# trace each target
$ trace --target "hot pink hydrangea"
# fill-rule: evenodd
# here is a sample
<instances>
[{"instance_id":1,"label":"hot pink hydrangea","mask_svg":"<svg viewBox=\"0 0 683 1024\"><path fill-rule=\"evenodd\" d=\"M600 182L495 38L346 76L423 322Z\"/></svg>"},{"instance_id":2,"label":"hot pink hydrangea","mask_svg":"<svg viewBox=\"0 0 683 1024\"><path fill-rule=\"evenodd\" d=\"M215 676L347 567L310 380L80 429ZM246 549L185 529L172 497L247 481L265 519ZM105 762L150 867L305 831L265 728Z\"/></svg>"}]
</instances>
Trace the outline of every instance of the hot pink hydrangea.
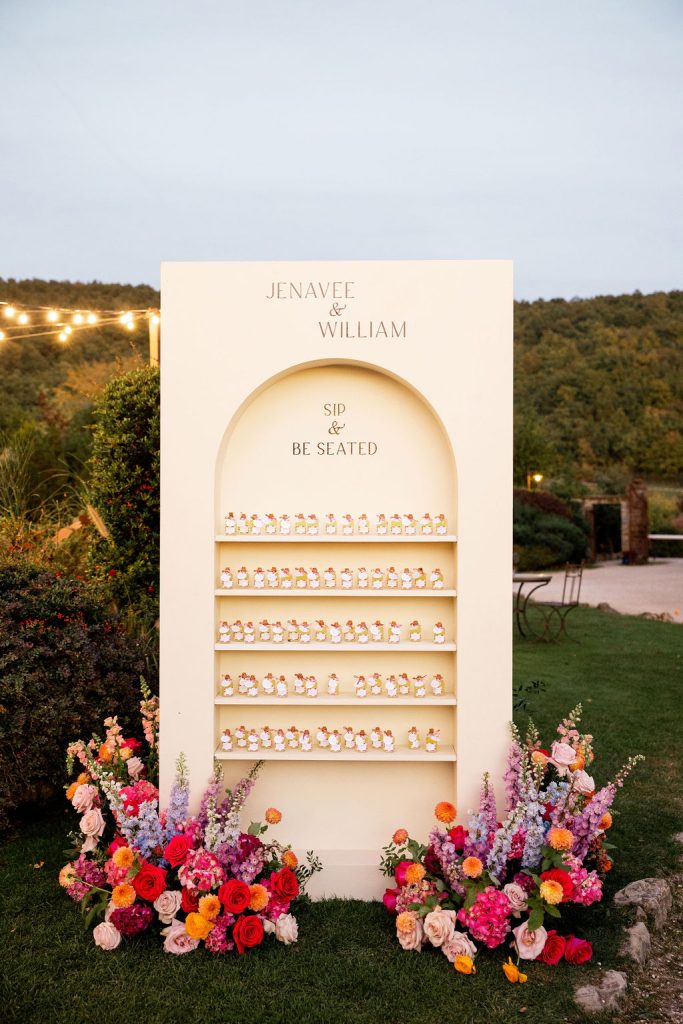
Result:
<instances>
[{"instance_id":1,"label":"hot pink hydrangea","mask_svg":"<svg viewBox=\"0 0 683 1024\"><path fill-rule=\"evenodd\" d=\"M104 871L107 883L113 888L115 886L123 882L128 873L128 868L117 866L112 859L105 861L104 867Z\"/></svg>"},{"instance_id":2,"label":"hot pink hydrangea","mask_svg":"<svg viewBox=\"0 0 683 1024\"><path fill-rule=\"evenodd\" d=\"M225 880L225 873L220 863L214 854L202 848L190 851L185 862L178 870L178 876L182 885L205 892L218 888Z\"/></svg>"},{"instance_id":3,"label":"hot pink hydrangea","mask_svg":"<svg viewBox=\"0 0 683 1024\"><path fill-rule=\"evenodd\" d=\"M602 899L602 882L598 875L595 871L589 871L582 866L581 862L578 858L572 857L567 860L569 867L569 876L573 885L571 901L584 906L588 906Z\"/></svg>"},{"instance_id":4,"label":"hot pink hydrangea","mask_svg":"<svg viewBox=\"0 0 683 1024\"><path fill-rule=\"evenodd\" d=\"M79 902L89 891L91 886L102 887L106 881L105 873L94 861L90 860L84 855L80 855L77 860L72 863L72 869L78 880L73 882L66 890L68 894L75 902Z\"/></svg>"},{"instance_id":5,"label":"hot pink hydrangea","mask_svg":"<svg viewBox=\"0 0 683 1024\"><path fill-rule=\"evenodd\" d=\"M145 780L140 780L133 785L123 787L120 792L124 810L127 816L137 816L142 803L158 801L159 793L155 786Z\"/></svg>"},{"instance_id":6,"label":"hot pink hydrangea","mask_svg":"<svg viewBox=\"0 0 683 1024\"><path fill-rule=\"evenodd\" d=\"M503 942L509 930L511 908L510 903L505 893L496 889L492 886L488 886L484 891L478 893L471 907L467 911L463 908L458 911L458 920L467 927L473 938L490 948L495 948Z\"/></svg>"},{"instance_id":7,"label":"hot pink hydrangea","mask_svg":"<svg viewBox=\"0 0 683 1024\"><path fill-rule=\"evenodd\" d=\"M215 919L214 926L205 941L205 947L209 952L217 954L224 954L230 951L234 948L234 942L228 936L228 931L233 925L235 921L235 917L231 914L223 914Z\"/></svg>"}]
</instances>

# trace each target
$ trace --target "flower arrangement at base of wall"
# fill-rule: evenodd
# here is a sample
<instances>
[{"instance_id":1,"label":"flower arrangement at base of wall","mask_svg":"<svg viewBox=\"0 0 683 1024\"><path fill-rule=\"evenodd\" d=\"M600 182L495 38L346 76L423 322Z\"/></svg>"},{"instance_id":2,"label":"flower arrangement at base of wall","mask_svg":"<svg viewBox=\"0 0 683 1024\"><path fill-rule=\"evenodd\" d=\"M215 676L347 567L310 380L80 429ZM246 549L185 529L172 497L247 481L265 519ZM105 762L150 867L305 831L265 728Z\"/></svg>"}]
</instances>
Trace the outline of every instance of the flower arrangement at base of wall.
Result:
<instances>
[{"instance_id":1,"label":"flower arrangement at base of wall","mask_svg":"<svg viewBox=\"0 0 683 1024\"><path fill-rule=\"evenodd\" d=\"M478 947L494 948L505 946L503 970L510 983L525 983L528 977L521 968L534 959L553 966L564 960L573 965L592 959L592 944L576 936L559 934L562 906L571 903L588 906L601 900L604 875L612 866L606 834L612 823L610 810L617 791L641 756L631 758L613 781L598 789L588 771L593 761L593 737L579 732L580 704L562 722L550 750L543 749L537 729L531 724L524 742L514 726L505 775L506 808L502 824L498 819L495 799L487 774L483 779L479 809L464 826L455 824L456 808L447 801L435 806L437 822L426 846L409 837L406 829L398 829L383 852L381 867L385 875L394 876L395 886L385 891L384 904L395 918L397 939L405 950L420 951L425 945L439 948L460 974L473 974Z\"/></svg>"},{"instance_id":2,"label":"flower arrangement at base of wall","mask_svg":"<svg viewBox=\"0 0 683 1024\"><path fill-rule=\"evenodd\" d=\"M142 702L147 757L142 742L125 737L115 717L105 720L106 738L70 744L66 760L70 775L77 759L83 770L65 792L80 817L79 830L69 835L73 842L72 858L62 869L58 879L70 897L79 904L97 945L106 951L116 949L123 939L159 927L165 952L183 954L203 946L212 953L244 952L261 944L269 934L286 945L297 941L298 927L293 909L310 876L322 866L311 851L302 866L290 847L264 837L269 825L279 824L282 815L275 807L265 810L265 824L253 821L245 832L240 826L240 813L255 781L261 762L229 792L223 788L221 768L217 766L196 815L189 814L189 783L184 756L180 755L167 809L159 810L159 792L147 767L156 762L158 715L147 700Z\"/></svg>"}]
</instances>

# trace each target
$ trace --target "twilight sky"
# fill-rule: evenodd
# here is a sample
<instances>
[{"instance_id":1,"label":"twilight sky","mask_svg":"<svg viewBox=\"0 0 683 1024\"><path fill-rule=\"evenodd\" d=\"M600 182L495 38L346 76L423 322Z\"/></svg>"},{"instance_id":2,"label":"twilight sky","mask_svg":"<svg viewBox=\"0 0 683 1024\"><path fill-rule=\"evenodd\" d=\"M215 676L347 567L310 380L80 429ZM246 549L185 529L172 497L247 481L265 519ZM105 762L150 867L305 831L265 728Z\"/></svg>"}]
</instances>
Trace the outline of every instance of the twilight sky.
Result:
<instances>
[{"instance_id":1,"label":"twilight sky","mask_svg":"<svg viewBox=\"0 0 683 1024\"><path fill-rule=\"evenodd\" d=\"M257 0L0 0L0 191L0 276L157 283L161 259L514 258L517 295L528 298L681 288L683 11L681 0L421 0Z\"/></svg>"}]
</instances>

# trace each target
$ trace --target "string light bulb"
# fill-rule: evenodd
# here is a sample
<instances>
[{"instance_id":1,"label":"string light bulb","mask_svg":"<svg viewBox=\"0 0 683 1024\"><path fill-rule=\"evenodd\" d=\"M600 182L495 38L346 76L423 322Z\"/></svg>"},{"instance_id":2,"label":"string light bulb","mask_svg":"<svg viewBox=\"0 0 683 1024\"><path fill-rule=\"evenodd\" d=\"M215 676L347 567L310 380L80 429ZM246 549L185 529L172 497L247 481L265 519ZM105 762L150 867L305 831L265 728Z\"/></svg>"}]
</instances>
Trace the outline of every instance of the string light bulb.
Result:
<instances>
[{"instance_id":1,"label":"string light bulb","mask_svg":"<svg viewBox=\"0 0 683 1024\"><path fill-rule=\"evenodd\" d=\"M89 313L87 317L87 320L88 324L93 325L98 322L97 321L97 316L93 313Z\"/></svg>"},{"instance_id":2,"label":"string light bulb","mask_svg":"<svg viewBox=\"0 0 683 1024\"><path fill-rule=\"evenodd\" d=\"M48 322L55 323L58 319L58 314L56 310L49 310L47 314L47 318Z\"/></svg>"},{"instance_id":3,"label":"string light bulb","mask_svg":"<svg viewBox=\"0 0 683 1024\"><path fill-rule=\"evenodd\" d=\"M21 313L18 318L18 323L24 326L29 324L29 316L25 313Z\"/></svg>"},{"instance_id":4,"label":"string light bulb","mask_svg":"<svg viewBox=\"0 0 683 1024\"><path fill-rule=\"evenodd\" d=\"M65 326L64 329L63 333L67 336L71 335L73 329L69 326Z\"/></svg>"},{"instance_id":5,"label":"string light bulb","mask_svg":"<svg viewBox=\"0 0 683 1024\"><path fill-rule=\"evenodd\" d=\"M66 339L70 336L65 332L67 331L60 331L58 335L56 336L58 337L60 341L66 341Z\"/></svg>"},{"instance_id":6,"label":"string light bulb","mask_svg":"<svg viewBox=\"0 0 683 1024\"><path fill-rule=\"evenodd\" d=\"M158 314L154 314L150 317L152 325L157 326L158 326L160 322L160 318Z\"/></svg>"},{"instance_id":7,"label":"string light bulb","mask_svg":"<svg viewBox=\"0 0 683 1024\"><path fill-rule=\"evenodd\" d=\"M125 325L129 331L131 331L135 330L135 326L136 326L134 321L132 318L129 320L127 320Z\"/></svg>"},{"instance_id":8,"label":"string light bulb","mask_svg":"<svg viewBox=\"0 0 683 1024\"><path fill-rule=\"evenodd\" d=\"M126 325L132 320L132 312L125 312L120 316L120 320L121 324Z\"/></svg>"},{"instance_id":9,"label":"string light bulb","mask_svg":"<svg viewBox=\"0 0 683 1024\"><path fill-rule=\"evenodd\" d=\"M6 339L6 335L4 331L0 330L0 342L4 341Z\"/></svg>"},{"instance_id":10,"label":"string light bulb","mask_svg":"<svg viewBox=\"0 0 683 1024\"><path fill-rule=\"evenodd\" d=\"M84 319L82 314L80 313L76 313L73 317L73 323L76 325L80 325L83 323Z\"/></svg>"},{"instance_id":11,"label":"string light bulb","mask_svg":"<svg viewBox=\"0 0 683 1024\"><path fill-rule=\"evenodd\" d=\"M10 319L14 317L16 313L15 307L9 305L5 307L4 313L5 317Z\"/></svg>"}]
</instances>

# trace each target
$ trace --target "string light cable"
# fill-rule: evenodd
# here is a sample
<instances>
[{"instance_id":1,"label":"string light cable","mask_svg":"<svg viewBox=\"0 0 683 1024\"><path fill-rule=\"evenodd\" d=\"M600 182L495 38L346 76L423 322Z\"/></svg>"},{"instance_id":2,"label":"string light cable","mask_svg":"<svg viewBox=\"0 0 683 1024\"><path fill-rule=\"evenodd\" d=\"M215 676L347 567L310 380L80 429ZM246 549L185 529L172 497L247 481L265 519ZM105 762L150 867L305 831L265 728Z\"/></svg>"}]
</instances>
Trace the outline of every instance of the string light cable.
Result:
<instances>
[{"instance_id":1,"label":"string light cable","mask_svg":"<svg viewBox=\"0 0 683 1024\"><path fill-rule=\"evenodd\" d=\"M69 308L54 306L37 306L31 307L0 299L0 342L12 339L27 340L33 338L51 336L63 343L68 342L76 332L117 324L129 332L134 332L140 324L146 323L150 333L158 332L160 324L160 313L158 309L148 308L122 310Z\"/></svg>"}]
</instances>

